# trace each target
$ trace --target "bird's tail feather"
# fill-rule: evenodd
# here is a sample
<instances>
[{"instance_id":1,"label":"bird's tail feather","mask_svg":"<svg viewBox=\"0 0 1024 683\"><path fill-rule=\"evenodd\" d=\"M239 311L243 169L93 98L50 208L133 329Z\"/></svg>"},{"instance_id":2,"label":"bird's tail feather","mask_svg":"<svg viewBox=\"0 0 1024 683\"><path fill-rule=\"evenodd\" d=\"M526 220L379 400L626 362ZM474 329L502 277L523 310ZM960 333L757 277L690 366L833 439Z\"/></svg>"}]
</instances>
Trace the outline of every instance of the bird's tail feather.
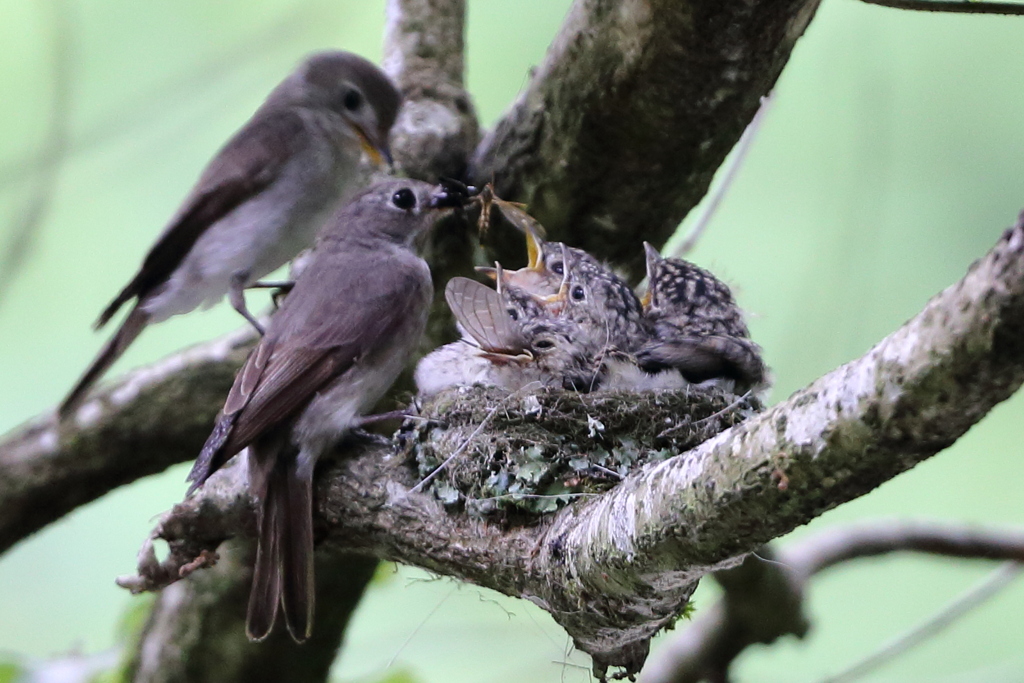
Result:
<instances>
[{"instance_id":1,"label":"bird's tail feather","mask_svg":"<svg viewBox=\"0 0 1024 683\"><path fill-rule=\"evenodd\" d=\"M278 473L276 449L265 450L265 444L255 443L249 446L248 460L250 492L257 504L257 550L247 614L246 633L250 640L263 640L271 633L276 619L281 597L280 542L286 514L286 492L283 491Z\"/></svg>"},{"instance_id":2,"label":"bird's tail feather","mask_svg":"<svg viewBox=\"0 0 1024 683\"><path fill-rule=\"evenodd\" d=\"M282 593L282 603L287 627L294 640L301 643L310 637L313 623L314 597L313 533L312 526L312 467L302 467L301 456L294 459L289 458L287 468L288 524L282 535L281 549Z\"/></svg>"},{"instance_id":3,"label":"bird's tail feather","mask_svg":"<svg viewBox=\"0 0 1024 683\"><path fill-rule=\"evenodd\" d=\"M247 635L254 640L261 640L271 633L279 609L283 608L288 631L296 642L304 642L311 634L314 603L313 535L312 530L312 467L304 467L290 445L281 446L279 441L270 449L265 441L250 445L250 488L260 505L257 555L247 617Z\"/></svg>"},{"instance_id":4,"label":"bird's tail feather","mask_svg":"<svg viewBox=\"0 0 1024 683\"><path fill-rule=\"evenodd\" d=\"M149 315L136 304L120 327L103 348L99 354L58 408L58 414L61 419L66 419L80 406L86 394L93 385L125 351L138 336L149 322Z\"/></svg>"}]
</instances>

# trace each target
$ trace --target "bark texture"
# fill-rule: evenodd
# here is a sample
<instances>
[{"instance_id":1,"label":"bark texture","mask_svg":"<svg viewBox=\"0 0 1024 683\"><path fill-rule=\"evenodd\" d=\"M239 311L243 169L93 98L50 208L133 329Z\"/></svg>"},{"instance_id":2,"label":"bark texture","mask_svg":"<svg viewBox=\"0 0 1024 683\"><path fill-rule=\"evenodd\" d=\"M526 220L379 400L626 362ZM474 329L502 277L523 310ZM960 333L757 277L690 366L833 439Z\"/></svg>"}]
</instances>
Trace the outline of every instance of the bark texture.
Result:
<instances>
[{"instance_id":1,"label":"bark texture","mask_svg":"<svg viewBox=\"0 0 1024 683\"><path fill-rule=\"evenodd\" d=\"M639 470L607 493L580 502L528 525L509 528L462 513L446 513L437 500L410 489L419 481L411 464L389 447L349 445L318 481L319 532L328 546L366 552L450 575L533 601L551 612L573 637L576 646L592 655L600 678L614 665L633 675L642 667L650 637L678 617L701 576L739 564L744 555L841 503L861 495L947 447L1024 382L1024 224L1019 223L957 283L933 298L923 311L860 358L832 372L770 410L730 428L693 449ZM140 576L125 581L137 589L159 587L187 563L245 527L238 520L252 513L236 466L209 488L171 511L153 534L170 542L173 553L164 566L151 560L140 563ZM601 421L608 419L594 397L567 394L558 400L579 402L578 413ZM446 414L479 406L488 396L472 389L443 407ZM538 419L538 440L580 453L579 444L563 442ZM535 396L528 404L500 406L507 413L536 411ZM498 425L481 431L480 439L500 439L505 431ZM654 407L639 405L639 415Z\"/></svg>"},{"instance_id":2,"label":"bark texture","mask_svg":"<svg viewBox=\"0 0 1024 683\"><path fill-rule=\"evenodd\" d=\"M814 15L819 0L685 0L576 0L531 82L475 152L469 178L476 184L494 179L498 196L525 203L555 239L562 240L608 259L638 281L644 274L643 239L660 246L705 194L716 171L758 109L762 98L771 91L795 44Z\"/></svg>"}]
</instances>

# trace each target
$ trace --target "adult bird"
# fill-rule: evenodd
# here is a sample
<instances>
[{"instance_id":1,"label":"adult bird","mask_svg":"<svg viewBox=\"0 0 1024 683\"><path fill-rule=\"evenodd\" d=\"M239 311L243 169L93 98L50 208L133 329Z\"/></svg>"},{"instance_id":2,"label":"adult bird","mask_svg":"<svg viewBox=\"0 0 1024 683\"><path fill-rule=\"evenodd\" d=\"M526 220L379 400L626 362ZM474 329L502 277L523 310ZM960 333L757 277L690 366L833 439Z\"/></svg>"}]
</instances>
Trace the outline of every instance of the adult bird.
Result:
<instances>
[{"instance_id":1,"label":"adult bird","mask_svg":"<svg viewBox=\"0 0 1024 683\"><path fill-rule=\"evenodd\" d=\"M429 268L417 252L417 244L433 224L446 213L442 208L459 204L462 199L418 181L394 179L370 186L331 218L319 236L312 257L237 376L219 418L189 476L192 493L232 456L248 446L249 486L258 508L258 547L247 618L247 635L257 641L269 635L281 606L291 636L300 643L311 634L313 608L312 480L316 461L336 444L382 396L403 368L424 331L433 291Z\"/></svg>"},{"instance_id":2,"label":"adult bird","mask_svg":"<svg viewBox=\"0 0 1024 683\"><path fill-rule=\"evenodd\" d=\"M88 390L149 324L217 302L227 294L234 308L262 332L259 325L245 307L243 289L284 264L310 245L329 212L358 189L360 156L364 150L377 160L390 159L387 138L401 104L401 95L385 74L371 62L348 52L330 51L310 55L274 89L249 120L213 158L132 279L100 315L95 328L103 327L125 303L135 300L127 317L57 410L64 419L79 406Z\"/></svg>"}]
</instances>

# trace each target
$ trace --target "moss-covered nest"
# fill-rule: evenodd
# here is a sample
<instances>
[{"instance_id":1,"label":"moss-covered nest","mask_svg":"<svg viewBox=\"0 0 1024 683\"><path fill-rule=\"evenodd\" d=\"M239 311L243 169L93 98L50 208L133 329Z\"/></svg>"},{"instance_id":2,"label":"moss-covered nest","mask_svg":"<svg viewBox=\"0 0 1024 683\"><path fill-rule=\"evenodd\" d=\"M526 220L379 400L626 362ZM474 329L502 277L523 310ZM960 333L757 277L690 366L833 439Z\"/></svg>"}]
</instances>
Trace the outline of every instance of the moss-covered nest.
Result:
<instances>
[{"instance_id":1,"label":"moss-covered nest","mask_svg":"<svg viewBox=\"0 0 1024 683\"><path fill-rule=\"evenodd\" d=\"M614 485L633 470L649 462L660 461L687 450L762 409L759 399L750 396L740 397L717 388L692 386L680 391L644 392L598 392L587 394L552 390L510 395L499 389L478 386L453 389L440 393L421 406L420 418L407 421L398 435L405 455L417 465L421 478L430 480L425 487L450 509L463 510L478 517L499 518L510 523L530 523L537 515L552 512L573 500L601 493Z\"/></svg>"}]
</instances>

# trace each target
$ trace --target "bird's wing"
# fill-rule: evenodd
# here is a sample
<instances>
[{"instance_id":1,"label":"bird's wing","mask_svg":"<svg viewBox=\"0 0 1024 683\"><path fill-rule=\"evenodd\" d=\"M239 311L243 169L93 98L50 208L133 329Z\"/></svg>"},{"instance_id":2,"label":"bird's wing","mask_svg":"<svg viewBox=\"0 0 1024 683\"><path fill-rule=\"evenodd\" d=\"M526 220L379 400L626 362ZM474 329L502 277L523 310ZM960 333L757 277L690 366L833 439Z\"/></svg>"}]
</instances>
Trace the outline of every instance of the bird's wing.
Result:
<instances>
[{"instance_id":1,"label":"bird's wing","mask_svg":"<svg viewBox=\"0 0 1024 683\"><path fill-rule=\"evenodd\" d=\"M211 161L176 215L147 255L137 274L100 315L95 327L103 326L124 303L136 296L142 297L169 278L201 235L212 225L271 184L279 175L287 162L305 142L306 136L302 134L303 122L297 111L285 110L255 119L237 133Z\"/></svg>"},{"instance_id":2,"label":"bird's wing","mask_svg":"<svg viewBox=\"0 0 1024 683\"><path fill-rule=\"evenodd\" d=\"M759 385L766 380L767 370L761 357L759 347L749 339L719 335L687 336L651 343L636 354L639 366L652 373L670 367L677 368L687 380L696 383L718 377L724 377L736 380L747 386Z\"/></svg>"},{"instance_id":3,"label":"bird's wing","mask_svg":"<svg viewBox=\"0 0 1024 683\"><path fill-rule=\"evenodd\" d=\"M525 350L525 344L517 324L508 313L500 295L494 290L476 281L462 277L454 277L448 283L445 290L445 297L451 311L462 328L484 351L506 354L515 354Z\"/></svg>"},{"instance_id":4,"label":"bird's wing","mask_svg":"<svg viewBox=\"0 0 1024 683\"><path fill-rule=\"evenodd\" d=\"M312 264L271 322L271 327L237 375L218 423L203 449L189 478L195 488L232 456L264 433L299 413L317 393L367 355L396 336L408 333L405 323L416 316L424 316L429 295L429 278L420 279L415 272L370 267L366 277L354 278L348 269L336 265L326 273L311 272ZM326 287L333 295L326 299L307 296L311 287Z\"/></svg>"}]
</instances>

